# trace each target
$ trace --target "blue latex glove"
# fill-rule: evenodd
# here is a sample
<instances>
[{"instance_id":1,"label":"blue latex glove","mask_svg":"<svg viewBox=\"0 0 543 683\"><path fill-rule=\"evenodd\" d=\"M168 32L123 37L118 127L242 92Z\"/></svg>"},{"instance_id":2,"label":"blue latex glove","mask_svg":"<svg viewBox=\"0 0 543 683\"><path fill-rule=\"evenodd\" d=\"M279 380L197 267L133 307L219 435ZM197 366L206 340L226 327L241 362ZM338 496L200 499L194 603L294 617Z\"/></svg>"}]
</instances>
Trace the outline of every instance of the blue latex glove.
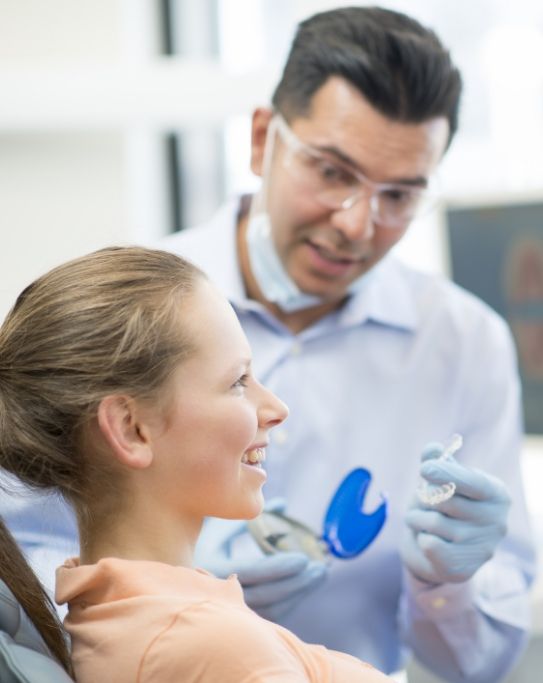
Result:
<instances>
[{"instance_id":1,"label":"blue latex glove","mask_svg":"<svg viewBox=\"0 0 543 683\"><path fill-rule=\"evenodd\" d=\"M245 601L253 609L266 619L276 620L288 613L293 607L324 580L326 575L326 567L324 563L308 559L303 553L293 552L285 552L245 560L231 557L232 542L240 535L248 532L246 522L210 518L205 524L195 552L194 565L205 568L219 578L225 578L235 573L243 588ZM266 506L266 511L283 511L286 503L281 499L273 499Z\"/></svg>"},{"instance_id":2,"label":"blue latex glove","mask_svg":"<svg viewBox=\"0 0 543 683\"><path fill-rule=\"evenodd\" d=\"M506 486L497 478L478 470L464 466L452 458L442 461L436 461L443 451L443 446L431 443L424 449L419 475L432 484L440 485L450 482L456 483L456 492L452 498L433 507L424 504L417 499L412 504L406 516L406 522L409 529L402 548L402 560L413 575L422 580L434 584L463 582L469 579L487 561L492 557L498 544L506 532L508 510L510 506L510 499Z\"/></svg>"}]
</instances>

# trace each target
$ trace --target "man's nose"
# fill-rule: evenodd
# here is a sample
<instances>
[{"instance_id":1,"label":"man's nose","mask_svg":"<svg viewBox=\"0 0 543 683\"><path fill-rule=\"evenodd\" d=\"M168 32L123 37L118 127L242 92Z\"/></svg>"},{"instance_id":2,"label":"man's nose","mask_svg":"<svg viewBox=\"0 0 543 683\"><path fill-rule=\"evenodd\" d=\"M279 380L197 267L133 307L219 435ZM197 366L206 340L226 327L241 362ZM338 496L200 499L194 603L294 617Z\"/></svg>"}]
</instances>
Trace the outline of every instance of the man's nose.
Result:
<instances>
[{"instance_id":1,"label":"man's nose","mask_svg":"<svg viewBox=\"0 0 543 683\"><path fill-rule=\"evenodd\" d=\"M342 232L347 239L351 241L367 241L371 239L375 231L371 205L372 199L366 192L361 192L346 204L345 208L336 209L332 214L332 223L335 228Z\"/></svg>"}]
</instances>

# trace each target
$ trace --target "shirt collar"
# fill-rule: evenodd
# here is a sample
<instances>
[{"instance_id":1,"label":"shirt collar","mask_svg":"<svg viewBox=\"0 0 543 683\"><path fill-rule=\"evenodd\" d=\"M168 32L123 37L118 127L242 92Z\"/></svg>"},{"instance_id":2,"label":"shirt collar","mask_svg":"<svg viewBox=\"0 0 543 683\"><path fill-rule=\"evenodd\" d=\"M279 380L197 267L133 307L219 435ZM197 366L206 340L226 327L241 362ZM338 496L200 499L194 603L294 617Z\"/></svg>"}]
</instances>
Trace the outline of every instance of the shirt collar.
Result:
<instances>
[{"instance_id":1,"label":"shirt collar","mask_svg":"<svg viewBox=\"0 0 543 683\"><path fill-rule=\"evenodd\" d=\"M406 266L390 255L375 266L370 275L368 285L349 297L343 308L338 313L337 318L342 326L351 326L369 321L388 326L413 331L418 327L419 316L411 290L407 285L409 277ZM240 210L240 198L236 197L225 203L213 217L207 226L210 233L207 238L213 241L213 250L206 251L204 270L238 310L265 312L265 306L246 297L237 251L236 231ZM203 225L199 230L207 228Z\"/></svg>"},{"instance_id":2,"label":"shirt collar","mask_svg":"<svg viewBox=\"0 0 543 683\"><path fill-rule=\"evenodd\" d=\"M201 260L201 264L206 273L231 302L236 304L247 301L237 250L237 226L240 208L239 198L234 198L223 205L214 215L209 222L196 229L200 236L205 231L209 233L206 237L214 247L205 250L205 254Z\"/></svg>"},{"instance_id":3,"label":"shirt collar","mask_svg":"<svg viewBox=\"0 0 543 683\"><path fill-rule=\"evenodd\" d=\"M417 329L419 322L419 316L411 289L408 285L409 276L407 267L392 256L388 256L375 266L370 276L370 281L361 291L352 295L347 301L340 314L339 319L343 325L361 324L370 321L387 326L413 331Z\"/></svg>"}]
</instances>

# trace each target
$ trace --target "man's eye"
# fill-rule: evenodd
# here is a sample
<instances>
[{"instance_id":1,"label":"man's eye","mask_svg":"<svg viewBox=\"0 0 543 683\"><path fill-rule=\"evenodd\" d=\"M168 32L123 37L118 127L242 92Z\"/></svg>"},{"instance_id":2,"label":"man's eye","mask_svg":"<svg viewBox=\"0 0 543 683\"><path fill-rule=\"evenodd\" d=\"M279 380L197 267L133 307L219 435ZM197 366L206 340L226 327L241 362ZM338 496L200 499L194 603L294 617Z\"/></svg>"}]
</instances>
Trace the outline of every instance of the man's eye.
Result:
<instances>
[{"instance_id":1,"label":"man's eye","mask_svg":"<svg viewBox=\"0 0 543 683\"><path fill-rule=\"evenodd\" d=\"M330 164L323 160L318 163L317 167L322 177L328 179L338 179L341 175L340 169Z\"/></svg>"},{"instance_id":2,"label":"man's eye","mask_svg":"<svg viewBox=\"0 0 543 683\"><path fill-rule=\"evenodd\" d=\"M345 170L325 160L321 160L316 163L317 169L322 179L328 182L340 183L348 185L352 185L353 176Z\"/></svg>"},{"instance_id":3,"label":"man's eye","mask_svg":"<svg viewBox=\"0 0 543 683\"><path fill-rule=\"evenodd\" d=\"M386 201L390 203L401 204L406 204L411 202L417 198L418 194L414 191L409 189L395 188L390 188L381 192L381 197Z\"/></svg>"},{"instance_id":4,"label":"man's eye","mask_svg":"<svg viewBox=\"0 0 543 683\"><path fill-rule=\"evenodd\" d=\"M247 387L249 378L249 374L244 374L231 386L234 388L243 387Z\"/></svg>"}]
</instances>

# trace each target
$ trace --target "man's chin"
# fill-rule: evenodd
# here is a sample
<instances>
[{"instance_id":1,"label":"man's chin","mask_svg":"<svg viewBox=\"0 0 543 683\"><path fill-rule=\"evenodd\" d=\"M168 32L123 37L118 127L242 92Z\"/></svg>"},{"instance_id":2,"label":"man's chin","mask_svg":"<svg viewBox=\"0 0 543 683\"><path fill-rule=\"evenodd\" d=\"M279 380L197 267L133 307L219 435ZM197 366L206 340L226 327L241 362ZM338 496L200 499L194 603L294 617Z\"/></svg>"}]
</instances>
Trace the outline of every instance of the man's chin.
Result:
<instances>
[{"instance_id":1,"label":"man's chin","mask_svg":"<svg viewBox=\"0 0 543 683\"><path fill-rule=\"evenodd\" d=\"M318 277L313 276L304 280L294 281L302 293L313 296L318 297L322 303L329 303L341 301L348 295L353 283L367 273L366 269L358 274L355 278L352 278L345 282L339 282L337 279Z\"/></svg>"}]
</instances>

